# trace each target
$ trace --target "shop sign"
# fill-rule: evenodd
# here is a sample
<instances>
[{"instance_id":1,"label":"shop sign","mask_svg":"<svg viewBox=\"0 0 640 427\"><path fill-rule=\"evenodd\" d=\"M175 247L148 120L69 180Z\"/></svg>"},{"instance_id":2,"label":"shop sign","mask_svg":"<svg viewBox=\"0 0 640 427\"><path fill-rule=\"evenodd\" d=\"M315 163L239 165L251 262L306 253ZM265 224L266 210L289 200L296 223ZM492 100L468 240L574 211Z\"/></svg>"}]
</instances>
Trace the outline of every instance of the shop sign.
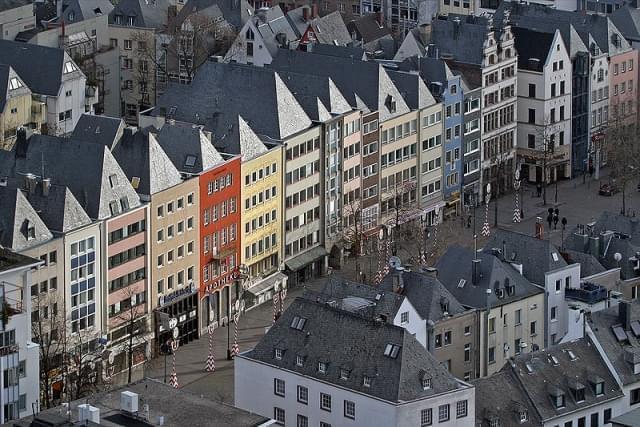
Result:
<instances>
[{"instance_id":1,"label":"shop sign","mask_svg":"<svg viewBox=\"0 0 640 427\"><path fill-rule=\"evenodd\" d=\"M158 305L161 307L168 304L177 299L181 297L195 293L196 290L192 282L190 285L184 288L178 290L172 293L167 295L159 296L159 300Z\"/></svg>"}]
</instances>

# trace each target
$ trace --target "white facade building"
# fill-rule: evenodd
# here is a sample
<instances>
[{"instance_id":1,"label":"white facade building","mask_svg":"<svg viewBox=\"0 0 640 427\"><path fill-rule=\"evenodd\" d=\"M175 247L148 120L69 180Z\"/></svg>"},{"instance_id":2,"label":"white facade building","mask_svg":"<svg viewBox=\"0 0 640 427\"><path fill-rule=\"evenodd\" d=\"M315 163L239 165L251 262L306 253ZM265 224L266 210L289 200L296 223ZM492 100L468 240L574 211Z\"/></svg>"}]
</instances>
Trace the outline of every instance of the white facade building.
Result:
<instances>
[{"instance_id":1,"label":"white facade building","mask_svg":"<svg viewBox=\"0 0 640 427\"><path fill-rule=\"evenodd\" d=\"M0 370L4 373L0 378L0 422L4 423L10 420L26 416L32 412L32 405L38 405L39 395L39 346L31 341L31 301L29 290L32 284L31 271L42 262L31 258L0 248L0 298L2 302L2 319L0 323Z\"/></svg>"}]
</instances>

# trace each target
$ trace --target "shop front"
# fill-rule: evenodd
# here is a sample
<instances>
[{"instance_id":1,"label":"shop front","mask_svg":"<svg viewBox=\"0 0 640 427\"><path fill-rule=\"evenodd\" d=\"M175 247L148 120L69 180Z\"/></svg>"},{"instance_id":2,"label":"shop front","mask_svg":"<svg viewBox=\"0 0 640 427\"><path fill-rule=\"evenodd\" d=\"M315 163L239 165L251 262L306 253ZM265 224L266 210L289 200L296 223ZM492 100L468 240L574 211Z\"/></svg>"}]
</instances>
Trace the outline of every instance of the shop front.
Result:
<instances>
[{"instance_id":1,"label":"shop front","mask_svg":"<svg viewBox=\"0 0 640 427\"><path fill-rule=\"evenodd\" d=\"M156 309L156 324L155 329L158 346L172 339L172 331L168 326L169 319L175 319L177 322L179 344L183 345L199 338L198 321L198 296L197 289L193 283L188 286L166 295L159 296L158 305Z\"/></svg>"},{"instance_id":2,"label":"shop front","mask_svg":"<svg viewBox=\"0 0 640 427\"><path fill-rule=\"evenodd\" d=\"M305 282L315 277L319 277L326 273L327 252L325 248L320 245L301 254L286 260L285 263L290 284L295 286Z\"/></svg>"},{"instance_id":3,"label":"shop front","mask_svg":"<svg viewBox=\"0 0 640 427\"><path fill-rule=\"evenodd\" d=\"M245 290L243 298L245 302L245 310L249 310L267 301L271 300L276 289L282 290L287 288L287 275L280 272L276 272L266 277L267 278L248 280L245 284Z\"/></svg>"}]
</instances>

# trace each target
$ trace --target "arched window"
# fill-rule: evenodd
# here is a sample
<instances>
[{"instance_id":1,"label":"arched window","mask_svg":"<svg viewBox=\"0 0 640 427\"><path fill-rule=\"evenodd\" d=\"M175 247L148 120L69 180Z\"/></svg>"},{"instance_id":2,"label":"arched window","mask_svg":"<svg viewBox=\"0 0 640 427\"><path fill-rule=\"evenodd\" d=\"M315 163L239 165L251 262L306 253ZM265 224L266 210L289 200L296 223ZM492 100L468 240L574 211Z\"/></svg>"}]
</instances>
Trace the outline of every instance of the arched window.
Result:
<instances>
[{"instance_id":1,"label":"arched window","mask_svg":"<svg viewBox=\"0 0 640 427\"><path fill-rule=\"evenodd\" d=\"M505 58L511 58L511 49L506 49L505 52Z\"/></svg>"},{"instance_id":2,"label":"arched window","mask_svg":"<svg viewBox=\"0 0 640 427\"><path fill-rule=\"evenodd\" d=\"M254 32L253 32L251 28L248 28L246 32L246 39L249 40L254 40L255 38Z\"/></svg>"},{"instance_id":3,"label":"arched window","mask_svg":"<svg viewBox=\"0 0 640 427\"><path fill-rule=\"evenodd\" d=\"M491 54L490 56L489 54L489 64L491 65L495 64L495 55Z\"/></svg>"}]
</instances>

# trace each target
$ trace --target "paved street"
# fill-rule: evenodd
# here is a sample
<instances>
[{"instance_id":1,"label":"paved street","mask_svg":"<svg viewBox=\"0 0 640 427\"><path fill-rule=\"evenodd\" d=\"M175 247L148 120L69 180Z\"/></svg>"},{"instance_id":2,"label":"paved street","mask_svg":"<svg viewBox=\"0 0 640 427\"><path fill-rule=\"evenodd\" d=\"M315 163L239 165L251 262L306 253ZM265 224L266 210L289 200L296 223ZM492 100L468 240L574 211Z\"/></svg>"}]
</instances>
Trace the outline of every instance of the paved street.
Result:
<instances>
[{"instance_id":1,"label":"paved street","mask_svg":"<svg viewBox=\"0 0 640 427\"><path fill-rule=\"evenodd\" d=\"M176 369L180 388L215 400L233 403L233 371L232 362L226 360L228 328L220 327L214 332L214 347L216 371L212 373L204 372L205 364L208 353L208 335L203 336L198 340L180 348L176 354ZM557 206L560 210L560 217L566 217L568 221L567 230L571 230L576 224L589 222L595 219L604 210L619 212L622 205L622 194L619 193L612 197L605 197L598 195L599 182L588 179L584 184L581 177L573 180L560 182L558 186L558 201ZM548 206L542 206L542 199L535 197L535 187L527 186L524 191L524 220L517 224L513 224L514 194L508 194L500 199L498 205L499 226L530 234L534 232L535 217L539 216L546 220L548 207L554 207L555 184L548 187ZM239 344L241 352L251 348L260 338L271 324L273 316L273 307L271 303L267 303L246 313L241 317L239 325ZM446 240L442 245L455 243L469 246L473 245L472 230L458 218L444 223L439 230L439 238ZM164 380L164 356L152 361L147 368L147 376L160 380ZM640 213L640 195L634 183L628 187L627 208ZM375 273L377 254L365 256L359 260L362 271L369 275L369 267ZM356 278L354 258L350 258L343 269L334 273L352 279ZM399 242L398 254L402 259L416 253L411 247L415 242ZM550 238L558 245L562 239L560 226L555 230L547 231L548 225L545 221L545 237ZM483 207L476 209L478 236L484 221L485 211ZM285 306L303 292L302 287L288 291ZM492 202L489 211L489 222L493 227L494 219L494 206ZM167 381L171 371L172 359L169 355L166 359L167 367ZM321 279L306 286L315 287L322 283ZM233 327L229 336L233 342Z\"/></svg>"}]
</instances>

